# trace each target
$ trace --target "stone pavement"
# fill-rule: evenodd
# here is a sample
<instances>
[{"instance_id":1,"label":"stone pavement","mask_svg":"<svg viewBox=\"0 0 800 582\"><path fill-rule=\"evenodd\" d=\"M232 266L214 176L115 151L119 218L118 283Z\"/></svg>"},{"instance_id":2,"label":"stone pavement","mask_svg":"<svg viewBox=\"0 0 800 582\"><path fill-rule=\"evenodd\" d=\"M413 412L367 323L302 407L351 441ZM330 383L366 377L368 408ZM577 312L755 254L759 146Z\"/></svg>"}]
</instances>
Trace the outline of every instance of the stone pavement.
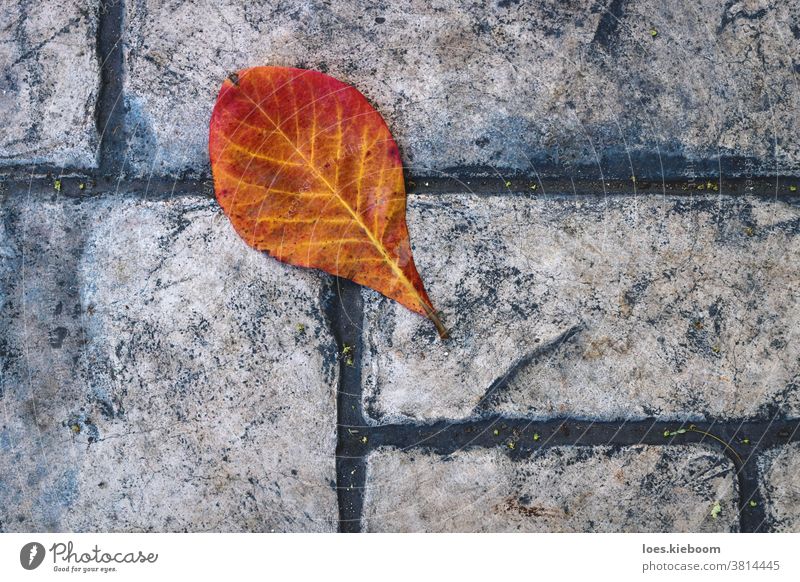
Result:
<instances>
[{"instance_id":1,"label":"stone pavement","mask_svg":"<svg viewBox=\"0 0 800 582\"><path fill-rule=\"evenodd\" d=\"M386 5L362 1L109 0L74 2L0 0L0 306L0 531L800 531L800 194L799 116L800 2L607 0L475 3L405 0ZM453 337L441 342L428 322L373 292L317 272L286 266L250 249L237 236L213 199L206 147L210 112L221 80L238 69L263 63L319 69L357 86L386 118L407 164L409 226L417 266Z\"/></svg>"}]
</instances>

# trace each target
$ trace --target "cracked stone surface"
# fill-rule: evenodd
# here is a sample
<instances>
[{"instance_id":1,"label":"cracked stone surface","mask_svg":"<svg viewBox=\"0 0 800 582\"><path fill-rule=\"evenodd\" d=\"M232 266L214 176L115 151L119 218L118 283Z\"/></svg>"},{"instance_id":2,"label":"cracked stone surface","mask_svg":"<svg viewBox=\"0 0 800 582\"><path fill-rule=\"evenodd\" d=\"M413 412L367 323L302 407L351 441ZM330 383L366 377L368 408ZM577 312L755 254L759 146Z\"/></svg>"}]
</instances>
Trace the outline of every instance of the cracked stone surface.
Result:
<instances>
[{"instance_id":1,"label":"cracked stone surface","mask_svg":"<svg viewBox=\"0 0 800 582\"><path fill-rule=\"evenodd\" d=\"M421 451L404 451L386 448L373 452L368 459L364 514L366 531L433 532L728 532L738 530L737 487L734 464L722 455L700 447L679 446L669 447L636 446L619 448L570 446L547 449L532 458L514 461L498 449L462 450L444 458ZM716 518L710 514L717 502L720 510Z\"/></svg>"},{"instance_id":2,"label":"cracked stone surface","mask_svg":"<svg viewBox=\"0 0 800 582\"><path fill-rule=\"evenodd\" d=\"M109 196L101 200L54 200L4 201L0 244L3 314L0 431L0 531L336 531L338 515L335 487L336 391L338 372L335 347L321 306L331 292L328 277L282 265L252 250L239 239L213 201L198 197L148 201Z\"/></svg>"},{"instance_id":3,"label":"cracked stone surface","mask_svg":"<svg viewBox=\"0 0 800 582\"><path fill-rule=\"evenodd\" d=\"M490 411L537 418L570 417L601 419L686 419L797 416L800 411L800 298L795 291L800 254L800 205L794 202L728 197L564 198L462 195L415 195L410 198L408 219L415 261L433 301L453 337L442 343L429 322L372 291L365 290L363 377L365 412L376 423L474 417Z\"/></svg>"},{"instance_id":4,"label":"cracked stone surface","mask_svg":"<svg viewBox=\"0 0 800 582\"><path fill-rule=\"evenodd\" d=\"M324 71L358 87L386 118L412 171L418 175L469 165L593 179L651 177L716 174L722 165L724 175L791 173L800 170L800 150L796 138L800 112L796 75L800 54L797 38L800 3L775 0L668 2L653 0L502 1L497 3L414 0L385 3L340 1L270 2L132 0L126 3L127 120L134 136L133 163L136 172L207 172L207 125L218 88L225 77L236 70L257 65L293 66Z\"/></svg>"},{"instance_id":5,"label":"cracked stone surface","mask_svg":"<svg viewBox=\"0 0 800 582\"><path fill-rule=\"evenodd\" d=\"M496 2L324 0L112 0L108 2L0 0L0 526L0 532L336 531L339 518L361 506L361 478L365 478L362 527L368 531L623 531L726 532L762 526L773 531L800 531L800 442L777 447L800 414L800 200L795 179L782 179L775 197L727 196L728 177L800 176L800 1L762 0L500 0ZM360 342L353 340L348 310L336 309L337 337L353 362L342 361L328 317L336 286L326 274L283 265L246 247L208 194L208 122L220 83L231 72L260 64L319 69L358 87L389 122L411 176L439 177L452 169L468 190L472 176L517 177L527 192L415 194L409 198L409 224L417 267L453 338L441 342L429 321L366 289ZM741 420L781 423L751 448L759 477L746 467L744 497L757 485L762 502L739 519L737 474L710 429L698 445L678 445L656 433L659 445L611 446L595 432L577 446L548 446L548 437L449 451L473 426L448 422L497 415L509 418L615 420L708 421L728 435ZM100 76L100 22L107 16L122 17L122 68L122 95L113 83L106 96L124 108L124 129L103 153L109 168L124 167L115 193L97 167ZM337 497L337 389L344 369L341 451L358 451L340 464L341 509ZM579 192L545 192L541 177L579 180ZM633 185L631 196L604 196L611 179ZM351 426L357 413L360 380L368 428ZM679 197L659 193L661 178L674 179ZM400 450L410 433L428 440ZM31 181L18 167L30 165L40 178ZM59 166L70 176L53 188Z\"/></svg>"},{"instance_id":6,"label":"cracked stone surface","mask_svg":"<svg viewBox=\"0 0 800 582\"><path fill-rule=\"evenodd\" d=\"M761 478L761 492L766 501L766 514L773 531L784 532L800 532L800 444L796 443L773 449L759 458L759 471Z\"/></svg>"},{"instance_id":7,"label":"cracked stone surface","mask_svg":"<svg viewBox=\"0 0 800 582\"><path fill-rule=\"evenodd\" d=\"M97 3L74 0L42 2L11 0L0 0L0 127L0 165L45 163L54 165L85 168L95 166L97 143L94 114L100 79L96 53L96 39L98 10Z\"/></svg>"}]
</instances>

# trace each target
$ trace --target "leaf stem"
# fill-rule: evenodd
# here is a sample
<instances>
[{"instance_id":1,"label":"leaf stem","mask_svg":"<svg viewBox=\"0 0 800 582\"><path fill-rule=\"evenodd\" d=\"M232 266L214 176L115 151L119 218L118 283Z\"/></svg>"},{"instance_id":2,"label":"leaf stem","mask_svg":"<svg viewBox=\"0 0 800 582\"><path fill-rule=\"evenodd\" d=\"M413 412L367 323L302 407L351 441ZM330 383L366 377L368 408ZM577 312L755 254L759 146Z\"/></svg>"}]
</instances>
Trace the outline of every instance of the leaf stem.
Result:
<instances>
[{"instance_id":1,"label":"leaf stem","mask_svg":"<svg viewBox=\"0 0 800 582\"><path fill-rule=\"evenodd\" d=\"M446 327L442 323L434 309L423 302L427 317L432 321L438 332L441 340L448 339L450 338L449 332Z\"/></svg>"}]
</instances>

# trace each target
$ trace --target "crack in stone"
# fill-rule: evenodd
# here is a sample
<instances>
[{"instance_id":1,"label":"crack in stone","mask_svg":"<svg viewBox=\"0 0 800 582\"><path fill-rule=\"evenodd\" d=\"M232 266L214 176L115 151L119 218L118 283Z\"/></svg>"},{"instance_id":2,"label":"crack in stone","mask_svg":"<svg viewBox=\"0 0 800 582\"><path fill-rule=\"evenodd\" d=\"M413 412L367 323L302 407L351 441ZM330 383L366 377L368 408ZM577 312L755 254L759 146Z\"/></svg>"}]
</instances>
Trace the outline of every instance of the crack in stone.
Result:
<instances>
[{"instance_id":1,"label":"crack in stone","mask_svg":"<svg viewBox=\"0 0 800 582\"><path fill-rule=\"evenodd\" d=\"M531 365L536 364L542 357L551 355L558 351L564 344L571 340L584 330L586 326L582 323L571 327L548 342L536 348L516 361L511 367L492 382L473 410L471 415L478 415L489 410L498 404L502 395L509 390L512 382L522 371Z\"/></svg>"}]
</instances>

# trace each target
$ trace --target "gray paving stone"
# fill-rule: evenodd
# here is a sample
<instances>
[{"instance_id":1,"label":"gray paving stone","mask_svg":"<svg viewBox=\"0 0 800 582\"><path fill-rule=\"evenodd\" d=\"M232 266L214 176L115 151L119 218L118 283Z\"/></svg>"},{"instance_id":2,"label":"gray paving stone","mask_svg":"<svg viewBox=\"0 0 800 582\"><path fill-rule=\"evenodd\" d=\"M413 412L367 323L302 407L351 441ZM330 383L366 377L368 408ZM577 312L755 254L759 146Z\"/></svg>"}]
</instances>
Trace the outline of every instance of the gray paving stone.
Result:
<instances>
[{"instance_id":1,"label":"gray paving stone","mask_svg":"<svg viewBox=\"0 0 800 582\"><path fill-rule=\"evenodd\" d=\"M759 471L761 478L760 485L762 495L766 501L766 517L773 531L790 532L800 532L800 443L794 443L789 445L769 450L759 458Z\"/></svg>"},{"instance_id":2,"label":"gray paving stone","mask_svg":"<svg viewBox=\"0 0 800 582\"><path fill-rule=\"evenodd\" d=\"M358 87L387 119L414 174L424 174L459 165L477 165L584 178L662 176L689 176L722 173L789 173L799 171L797 64L800 54L793 23L799 19L799 2L686 2L651 0L600 2L519 1L465 4L454 0L402 0L388 4L365 1L248 2L197 0L166 3L160 0L127 1L126 49L128 122L135 130L133 160L136 172L207 172L207 124L220 82L233 71L256 65L295 66L322 70Z\"/></svg>"},{"instance_id":3,"label":"gray paving stone","mask_svg":"<svg viewBox=\"0 0 800 582\"><path fill-rule=\"evenodd\" d=\"M85 168L95 166L98 141L95 128L94 111L100 81L96 50L98 3L72 0L38 2L29 0L0 0L0 127L0 166L15 164L41 164Z\"/></svg>"},{"instance_id":4,"label":"gray paving stone","mask_svg":"<svg viewBox=\"0 0 800 582\"><path fill-rule=\"evenodd\" d=\"M800 206L795 202L711 196L706 198L676 197L559 198L462 195L417 195L410 198L408 220L416 263L432 299L451 331L452 339L440 342L429 322L371 291L365 289L364 360L365 409L375 423L464 418L491 412L538 418L579 417L595 419L694 419L793 416L800 414L800 297L796 290L800 241Z\"/></svg>"},{"instance_id":5,"label":"gray paving stone","mask_svg":"<svg viewBox=\"0 0 800 582\"><path fill-rule=\"evenodd\" d=\"M133 200L110 196L100 200L38 200L5 202L1 253L7 268L3 274L2 374L0 388L0 531L336 531L337 519L335 472L337 363L335 346L320 305L331 291L328 277L283 265L252 250L239 239L212 199L186 197L163 201Z\"/></svg>"},{"instance_id":6,"label":"gray paving stone","mask_svg":"<svg viewBox=\"0 0 800 582\"><path fill-rule=\"evenodd\" d=\"M499 449L463 450L446 457L415 451L381 449L371 454L368 460L364 517L364 526L367 531L440 532L724 532L738 531L737 488L734 465L723 456L699 447L680 446L670 447L637 446L621 448L600 447L557 447L548 449L529 459L512 461Z\"/></svg>"}]
</instances>

